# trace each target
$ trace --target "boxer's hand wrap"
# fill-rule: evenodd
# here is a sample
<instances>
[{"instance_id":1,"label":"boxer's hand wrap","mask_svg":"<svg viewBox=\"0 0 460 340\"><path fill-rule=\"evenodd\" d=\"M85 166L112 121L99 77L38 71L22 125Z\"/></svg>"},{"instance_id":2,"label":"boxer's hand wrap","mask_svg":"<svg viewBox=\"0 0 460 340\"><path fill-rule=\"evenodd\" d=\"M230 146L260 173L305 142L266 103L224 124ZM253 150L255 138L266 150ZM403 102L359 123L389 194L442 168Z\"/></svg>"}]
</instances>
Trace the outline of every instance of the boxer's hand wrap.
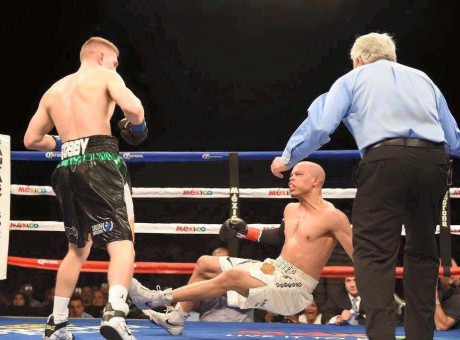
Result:
<instances>
[{"instance_id":1,"label":"boxer's hand wrap","mask_svg":"<svg viewBox=\"0 0 460 340\"><path fill-rule=\"evenodd\" d=\"M261 230L254 228L248 228L247 223L243 220L239 218L232 218L225 221L222 225L219 232L219 236L223 241L228 242L232 238L236 237L258 242L261 235Z\"/></svg>"},{"instance_id":2,"label":"boxer's hand wrap","mask_svg":"<svg viewBox=\"0 0 460 340\"><path fill-rule=\"evenodd\" d=\"M62 145L63 144L61 138L57 135L51 135L51 137L55 140L56 144L56 147L51 151L61 151Z\"/></svg>"},{"instance_id":3,"label":"boxer's hand wrap","mask_svg":"<svg viewBox=\"0 0 460 340\"><path fill-rule=\"evenodd\" d=\"M148 133L148 129L145 120L141 124L137 125L133 125L127 118L123 118L118 124L119 130L120 128L120 133L124 140L128 143L132 145L138 145L142 143L147 137Z\"/></svg>"}]
</instances>

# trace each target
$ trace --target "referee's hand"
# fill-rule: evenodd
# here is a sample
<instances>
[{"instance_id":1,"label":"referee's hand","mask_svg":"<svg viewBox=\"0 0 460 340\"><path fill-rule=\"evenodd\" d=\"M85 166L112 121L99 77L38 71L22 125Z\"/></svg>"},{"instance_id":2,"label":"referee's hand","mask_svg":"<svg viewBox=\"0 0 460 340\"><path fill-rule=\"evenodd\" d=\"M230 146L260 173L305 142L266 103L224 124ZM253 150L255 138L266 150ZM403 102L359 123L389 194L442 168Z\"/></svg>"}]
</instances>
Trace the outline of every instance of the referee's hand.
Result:
<instances>
[{"instance_id":1,"label":"referee's hand","mask_svg":"<svg viewBox=\"0 0 460 340\"><path fill-rule=\"evenodd\" d=\"M289 166L288 168L282 161L281 157L276 157L273 161L271 165L271 171L273 174L275 176L279 178L283 178L283 176L282 172L289 170Z\"/></svg>"}]
</instances>

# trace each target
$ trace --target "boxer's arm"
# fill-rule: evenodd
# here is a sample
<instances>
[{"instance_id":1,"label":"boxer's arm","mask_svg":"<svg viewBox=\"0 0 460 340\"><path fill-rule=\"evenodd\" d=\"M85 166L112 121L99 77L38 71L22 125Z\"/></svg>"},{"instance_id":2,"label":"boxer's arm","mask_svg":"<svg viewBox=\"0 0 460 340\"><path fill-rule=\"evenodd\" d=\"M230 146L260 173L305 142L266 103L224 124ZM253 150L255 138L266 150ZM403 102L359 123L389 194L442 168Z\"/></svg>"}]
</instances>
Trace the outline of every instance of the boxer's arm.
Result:
<instances>
[{"instance_id":1,"label":"boxer's arm","mask_svg":"<svg viewBox=\"0 0 460 340\"><path fill-rule=\"evenodd\" d=\"M435 309L435 315L434 317L436 330L439 331L443 331L448 330L454 326L456 322L453 318L445 314L444 310L443 310L441 305L437 303Z\"/></svg>"},{"instance_id":2,"label":"boxer's arm","mask_svg":"<svg viewBox=\"0 0 460 340\"><path fill-rule=\"evenodd\" d=\"M285 239L284 230L285 229L284 220L280 224L279 228L277 228L266 230L261 231L261 234L259 239L259 243L269 245L280 245L284 244Z\"/></svg>"},{"instance_id":3,"label":"boxer's arm","mask_svg":"<svg viewBox=\"0 0 460 340\"><path fill-rule=\"evenodd\" d=\"M56 139L47 134L54 128L54 124L49 114L46 109L45 100L46 93L42 98L40 102L37 110L30 121L28 127L24 136L24 144L27 149L43 151L50 151L55 149L57 145Z\"/></svg>"},{"instance_id":4,"label":"boxer's arm","mask_svg":"<svg viewBox=\"0 0 460 340\"><path fill-rule=\"evenodd\" d=\"M331 226L331 231L336 239L342 246L352 261L353 261L353 254L352 235L352 231L350 223L347 216L343 212L336 210L331 218L332 225Z\"/></svg>"},{"instance_id":5,"label":"boxer's arm","mask_svg":"<svg viewBox=\"0 0 460 340\"><path fill-rule=\"evenodd\" d=\"M268 230L263 230L256 228L248 227L245 221L241 219L237 218L233 218L225 221L222 225L219 232L219 236L223 241L228 242L231 238L235 238L235 237L257 242L268 245L280 245L284 243L284 220L281 224L279 228L272 229Z\"/></svg>"},{"instance_id":6,"label":"boxer's arm","mask_svg":"<svg viewBox=\"0 0 460 340\"><path fill-rule=\"evenodd\" d=\"M122 78L118 73L114 72L110 72L108 77L107 84L108 91L110 96L115 102L122 110L128 120L134 125L141 125L144 121L144 109L140 100L134 94L129 88L127 88Z\"/></svg>"},{"instance_id":7,"label":"boxer's arm","mask_svg":"<svg viewBox=\"0 0 460 340\"><path fill-rule=\"evenodd\" d=\"M440 301L437 288L436 287L435 294L435 302L436 300L434 319L435 323L435 327L437 331L444 331L448 330L454 326L456 322L454 318L449 315L447 315L440 302Z\"/></svg>"}]
</instances>

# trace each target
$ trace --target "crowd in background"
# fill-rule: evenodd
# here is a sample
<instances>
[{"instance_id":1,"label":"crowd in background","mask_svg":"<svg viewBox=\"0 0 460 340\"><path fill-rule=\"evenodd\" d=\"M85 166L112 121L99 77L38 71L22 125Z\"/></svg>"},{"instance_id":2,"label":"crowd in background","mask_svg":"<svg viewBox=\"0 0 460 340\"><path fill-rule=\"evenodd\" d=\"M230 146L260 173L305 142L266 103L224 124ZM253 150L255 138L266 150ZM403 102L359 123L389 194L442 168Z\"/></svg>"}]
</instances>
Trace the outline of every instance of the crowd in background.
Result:
<instances>
[{"instance_id":1,"label":"crowd in background","mask_svg":"<svg viewBox=\"0 0 460 340\"><path fill-rule=\"evenodd\" d=\"M319 283L314 293L314 301L297 315L279 315L256 309L250 312L233 308L229 314L224 295L219 303L204 303L198 304L189 317L188 321L233 321L299 323L343 325L365 324L365 311L360 304L360 297L354 277L330 279L321 278ZM35 289L36 283L33 277L19 286L0 290L0 315L21 316L47 316L52 312L54 293L54 285L41 292ZM108 297L108 286L106 282L96 283L99 278L104 278L103 274L84 273L80 284L76 289L69 303L69 318L101 318ZM460 306L460 279L440 278L439 291L439 298L441 307L445 305L447 309L446 314L455 314L453 323L447 329L460 327L458 323ZM161 275L135 274L146 286L153 288L159 285L164 289L170 287L178 287L187 283L189 275ZM397 285L395 292L395 321L396 325L402 325L404 320L404 292L399 290ZM329 262L330 266L340 263L350 264L342 248L337 246ZM275 249L256 247L255 257L273 257ZM145 315L132 303L128 318L147 319ZM182 259L184 252L181 245L177 244L170 247L171 251L180 254L175 259ZM249 255L254 254L254 249L251 245L248 250L243 246L239 249ZM160 246L146 251L158 255L161 250ZM200 254L187 254L191 260L186 262L193 262ZM442 325L437 325L438 329L442 331ZM162 311L161 307L154 310Z\"/></svg>"}]
</instances>

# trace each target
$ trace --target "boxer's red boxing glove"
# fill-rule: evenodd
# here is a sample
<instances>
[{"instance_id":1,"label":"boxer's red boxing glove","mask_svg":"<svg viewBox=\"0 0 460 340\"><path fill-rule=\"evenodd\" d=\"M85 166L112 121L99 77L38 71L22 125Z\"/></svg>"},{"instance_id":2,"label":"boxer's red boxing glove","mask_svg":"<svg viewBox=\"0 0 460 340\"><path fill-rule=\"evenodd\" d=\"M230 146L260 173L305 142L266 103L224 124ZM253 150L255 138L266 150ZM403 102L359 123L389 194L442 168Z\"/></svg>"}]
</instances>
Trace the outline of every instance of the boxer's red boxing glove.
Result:
<instances>
[{"instance_id":1,"label":"boxer's red boxing glove","mask_svg":"<svg viewBox=\"0 0 460 340\"><path fill-rule=\"evenodd\" d=\"M219 236L224 242L228 242L232 238L236 237L258 242L260 242L261 230L254 228L249 228L244 220L237 218L230 218L225 221L222 225L219 232Z\"/></svg>"}]
</instances>

